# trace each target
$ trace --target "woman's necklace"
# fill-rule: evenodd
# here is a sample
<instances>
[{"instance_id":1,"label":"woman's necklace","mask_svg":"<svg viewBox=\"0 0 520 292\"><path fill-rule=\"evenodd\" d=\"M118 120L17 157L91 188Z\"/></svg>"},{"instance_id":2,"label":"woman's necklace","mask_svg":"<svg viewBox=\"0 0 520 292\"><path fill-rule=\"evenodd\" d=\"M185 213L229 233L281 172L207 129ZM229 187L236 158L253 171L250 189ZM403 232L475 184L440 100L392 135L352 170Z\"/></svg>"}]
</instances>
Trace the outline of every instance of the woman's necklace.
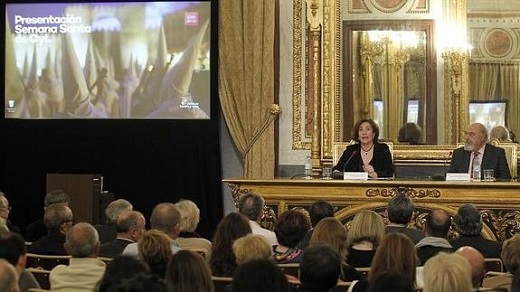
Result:
<instances>
[{"instance_id":1,"label":"woman's necklace","mask_svg":"<svg viewBox=\"0 0 520 292\"><path fill-rule=\"evenodd\" d=\"M372 144L368 149L364 149L361 145L361 148L365 155L369 155L368 154L372 149L374 146L374 144Z\"/></svg>"}]
</instances>

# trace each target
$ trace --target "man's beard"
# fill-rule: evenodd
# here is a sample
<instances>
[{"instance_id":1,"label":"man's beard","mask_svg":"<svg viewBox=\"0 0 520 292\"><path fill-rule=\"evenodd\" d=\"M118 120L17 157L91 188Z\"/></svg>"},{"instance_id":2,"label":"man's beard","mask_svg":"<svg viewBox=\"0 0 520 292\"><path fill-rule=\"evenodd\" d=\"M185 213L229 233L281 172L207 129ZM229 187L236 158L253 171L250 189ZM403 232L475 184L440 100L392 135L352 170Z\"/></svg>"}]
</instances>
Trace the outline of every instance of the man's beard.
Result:
<instances>
[{"instance_id":1,"label":"man's beard","mask_svg":"<svg viewBox=\"0 0 520 292\"><path fill-rule=\"evenodd\" d=\"M470 151L470 152L474 150L474 145L467 141L464 144L464 148L466 151Z\"/></svg>"}]
</instances>

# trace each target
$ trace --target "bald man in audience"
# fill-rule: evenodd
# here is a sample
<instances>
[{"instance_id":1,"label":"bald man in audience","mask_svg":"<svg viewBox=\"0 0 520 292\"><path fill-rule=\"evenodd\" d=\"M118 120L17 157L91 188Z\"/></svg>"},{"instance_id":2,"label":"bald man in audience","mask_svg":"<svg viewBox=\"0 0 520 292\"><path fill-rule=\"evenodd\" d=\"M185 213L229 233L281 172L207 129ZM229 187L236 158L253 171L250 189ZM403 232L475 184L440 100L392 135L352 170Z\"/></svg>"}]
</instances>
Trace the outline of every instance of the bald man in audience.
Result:
<instances>
[{"instance_id":1,"label":"bald man in audience","mask_svg":"<svg viewBox=\"0 0 520 292\"><path fill-rule=\"evenodd\" d=\"M163 232L167 235L172 239L171 244L172 253L174 254L180 250L180 246L177 240L180 233L181 227L180 223L181 219L180 213L174 204L169 202L165 203L160 203L155 206L152 212L150 220L151 228L156 229ZM123 253L124 254L132 255L138 257L138 243L136 242L127 245Z\"/></svg>"},{"instance_id":2,"label":"bald man in audience","mask_svg":"<svg viewBox=\"0 0 520 292\"><path fill-rule=\"evenodd\" d=\"M453 248L447 240L448 233L451 225L451 217L443 210L438 209L430 211L426 218L424 227L425 237L422 239L415 245L420 262L420 265L424 265L428 259L434 256L440 251L449 252L453 251Z\"/></svg>"},{"instance_id":3,"label":"bald man in audience","mask_svg":"<svg viewBox=\"0 0 520 292\"><path fill-rule=\"evenodd\" d=\"M96 230L91 224L84 222L80 222L73 226L67 233L66 237L65 248L71 256L70 261L68 266L64 265L59 265L52 269L50 273L49 279L52 291L75 291L79 292L86 291L91 292L96 290L96 285L103 275L106 267L105 263L97 258L100 245L99 238Z\"/></svg>"},{"instance_id":4,"label":"bald man in audience","mask_svg":"<svg viewBox=\"0 0 520 292\"><path fill-rule=\"evenodd\" d=\"M65 240L65 235L69 229L73 226L74 220L72 210L65 204L55 204L50 206L45 210L44 221L48 231L47 235L32 243L28 248L28 252L37 254L52 255L67 255L64 246Z\"/></svg>"},{"instance_id":5,"label":"bald man in audience","mask_svg":"<svg viewBox=\"0 0 520 292\"><path fill-rule=\"evenodd\" d=\"M20 291L19 288L20 290L18 283L18 275L15 269L9 262L4 259L0 259L0 291L5 292L16 292Z\"/></svg>"},{"instance_id":6,"label":"bald man in audience","mask_svg":"<svg viewBox=\"0 0 520 292\"><path fill-rule=\"evenodd\" d=\"M108 257L112 258L118 255L122 254L127 245L134 242L137 242L146 229L145 230L146 220L141 212L135 211L123 211L118 217L116 223L117 238L115 240L104 243L101 244L100 251L100 256L104 257Z\"/></svg>"},{"instance_id":7,"label":"bald man in audience","mask_svg":"<svg viewBox=\"0 0 520 292\"><path fill-rule=\"evenodd\" d=\"M476 249L472 247L468 246L463 246L456 250L456 253L462 256L467 259L471 266L472 274L472 282L473 288L477 288L481 287L485 272L485 261L483 255Z\"/></svg>"},{"instance_id":8,"label":"bald man in audience","mask_svg":"<svg viewBox=\"0 0 520 292\"><path fill-rule=\"evenodd\" d=\"M124 199L120 199L113 201L106 207L105 212L107 222L104 224L99 224L94 226L98 232L101 244L103 243L115 240L117 236L116 226L116 222L119 215L124 211L129 211L133 210L132 204L128 201Z\"/></svg>"}]
</instances>

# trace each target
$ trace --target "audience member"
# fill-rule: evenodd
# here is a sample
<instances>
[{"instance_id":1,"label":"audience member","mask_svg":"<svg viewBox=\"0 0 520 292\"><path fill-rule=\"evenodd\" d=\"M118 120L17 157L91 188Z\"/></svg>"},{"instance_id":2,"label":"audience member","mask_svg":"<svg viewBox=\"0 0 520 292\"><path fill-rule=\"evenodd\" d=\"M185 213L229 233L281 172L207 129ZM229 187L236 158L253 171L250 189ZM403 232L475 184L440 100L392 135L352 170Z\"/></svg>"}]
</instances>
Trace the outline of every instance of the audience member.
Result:
<instances>
[{"instance_id":1,"label":"audience member","mask_svg":"<svg viewBox=\"0 0 520 292\"><path fill-rule=\"evenodd\" d=\"M395 273L391 272L382 272L377 274L373 280L368 290L370 292L414 292L414 284L410 283L406 275Z\"/></svg>"},{"instance_id":2,"label":"audience member","mask_svg":"<svg viewBox=\"0 0 520 292\"><path fill-rule=\"evenodd\" d=\"M276 263L299 263L303 254L303 250L298 247L301 241L310 227L310 222L307 216L302 212L295 210L289 210L282 213L275 224L274 229L278 242L278 245L273 246L274 259Z\"/></svg>"},{"instance_id":3,"label":"audience member","mask_svg":"<svg viewBox=\"0 0 520 292\"><path fill-rule=\"evenodd\" d=\"M354 285L353 292L367 291L369 287L373 285L373 282L377 275L381 273L389 272L404 276L410 286L415 287L416 283L416 269L418 261L414 245L411 239L405 235L400 233L390 233L384 237L378 248L371 264L367 279L353 284Z\"/></svg>"},{"instance_id":4,"label":"audience member","mask_svg":"<svg viewBox=\"0 0 520 292\"><path fill-rule=\"evenodd\" d=\"M17 226L13 225L9 219L9 215L12 208L9 204L9 202L7 198L3 192L0 192L0 217L4 218L6 222L6 225L9 229L9 231L21 234L20 228Z\"/></svg>"},{"instance_id":5,"label":"audience member","mask_svg":"<svg viewBox=\"0 0 520 292\"><path fill-rule=\"evenodd\" d=\"M138 242L138 248L139 258L149 265L152 274L162 279L166 278L165 277L167 265L172 255L171 242L172 240L165 233L154 229L145 232L140 238Z\"/></svg>"},{"instance_id":6,"label":"audience member","mask_svg":"<svg viewBox=\"0 0 520 292\"><path fill-rule=\"evenodd\" d=\"M482 286L487 288L498 289L509 288L512 282L513 276L517 271L520 267L520 235L517 234L512 237L504 241L502 247L501 258L507 273L491 277L486 277L483 282Z\"/></svg>"},{"instance_id":7,"label":"audience member","mask_svg":"<svg viewBox=\"0 0 520 292\"><path fill-rule=\"evenodd\" d=\"M490 132L489 139L490 141L494 139L498 140L500 142L512 142L511 138L510 137L510 133L508 129L504 126L496 126L492 128Z\"/></svg>"},{"instance_id":8,"label":"audience member","mask_svg":"<svg viewBox=\"0 0 520 292\"><path fill-rule=\"evenodd\" d=\"M105 257L114 257L123 253L124 250L128 244L138 241L138 240L145 231L146 220L143 215L143 214L137 211L123 211L118 217L116 224L117 237L115 240L107 242L101 244L100 249L100 256Z\"/></svg>"},{"instance_id":9,"label":"audience member","mask_svg":"<svg viewBox=\"0 0 520 292\"><path fill-rule=\"evenodd\" d=\"M386 233L397 232L402 233L406 235L416 244L422 239L424 238L424 233L420 230L413 228L408 227L408 225L412 219L415 206L411 198L407 195L403 193L397 193L389 202L386 210L387 224L386 229Z\"/></svg>"},{"instance_id":10,"label":"audience member","mask_svg":"<svg viewBox=\"0 0 520 292\"><path fill-rule=\"evenodd\" d=\"M26 265L27 256L26 255L27 251L24 240L19 234L10 232L10 233L0 235L0 258L4 259L14 266L16 270L19 277L19 286L22 291L27 291L32 288L40 288L39 284L35 278L30 272L25 269Z\"/></svg>"},{"instance_id":11,"label":"audience member","mask_svg":"<svg viewBox=\"0 0 520 292\"><path fill-rule=\"evenodd\" d=\"M451 217L443 210L437 209L429 212L429 213L426 217L424 228L426 237L421 240L415 245L419 259L420 265L425 265L426 261L441 251L450 252L454 250L452 246L448 241L447 238L451 225Z\"/></svg>"},{"instance_id":12,"label":"audience member","mask_svg":"<svg viewBox=\"0 0 520 292\"><path fill-rule=\"evenodd\" d=\"M178 236L180 233L180 214L179 212L173 203L158 203L154 208L150 220L151 228L163 232L170 237L171 241L171 248L173 254L180 250L180 246L177 240ZM124 250L122 254L128 254L136 256L138 255L138 243L134 242L127 245Z\"/></svg>"},{"instance_id":13,"label":"audience member","mask_svg":"<svg viewBox=\"0 0 520 292\"><path fill-rule=\"evenodd\" d=\"M147 274L150 272L149 268L145 263L138 259L132 256L126 255L118 255L108 264L101 280L98 284L99 288L98 289L99 292L104 292L108 291L111 286L123 280L132 278L135 275L140 273Z\"/></svg>"},{"instance_id":14,"label":"audience member","mask_svg":"<svg viewBox=\"0 0 520 292\"><path fill-rule=\"evenodd\" d=\"M99 224L94 226L98 232L100 238L100 242L103 243L115 240L117 236L116 226L116 222L119 215L124 211L132 211L133 207L131 203L124 199L119 199L111 202L105 209L105 213L107 220L105 224Z\"/></svg>"},{"instance_id":15,"label":"audience member","mask_svg":"<svg viewBox=\"0 0 520 292\"><path fill-rule=\"evenodd\" d=\"M300 281L301 283L300 292L318 292L327 291L337 285L341 271L341 263L340 256L334 249L327 245L316 244L308 247L303 255L300 265Z\"/></svg>"},{"instance_id":16,"label":"audience member","mask_svg":"<svg viewBox=\"0 0 520 292\"><path fill-rule=\"evenodd\" d=\"M169 286L164 279L157 278L156 276L146 273L139 273L128 279L124 279L113 284L106 292L170 292Z\"/></svg>"},{"instance_id":17,"label":"audience member","mask_svg":"<svg viewBox=\"0 0 520 292\"><path fill-rule=\"evenodd\" d=\"M483 222L479 210L473 205L468 203L460 206L453 220L456 230L459 234L459 237L450 242L454 248L459 248L463 246L471 246L480 251L485 258L500 258L501 252L501 243L483 238L482 234Z\"/></svg>"},{"instance_id":18,"label":"audience member","mask_svg":"<svg viewBox=\"0 0 520 292\"><path fill-rule=\"evenodd\" d=\"M481 287L485 272L485 262L484 258L480 252L474 248L469 246L464 246L456 250L456 253L464 257L470 264L471 268L472 280L472 284L474 289L478 289Z\"/></svg>"},{"instance_id":19,"label":"audience member","mask_svg":"<svg viewBox=\"0 0 520 292\"><path fill-rule=\"evenodd\" d=\"M239 265L247 261L255 259L272 259L272 248L264 237L260 235L254 234L249 234L237 239L232 246L233 252L235 256L237 265Z\"/></svg>"},{"instance_id":20,"label":"audience member","mask_svg":"<svg viewBox=\"0 0 520 292\"><path fill-rule=\"evenodd\" d=\"M5 219L0 217L0 234L3 234L10 233L9 228L7 226L6 221Z\"/></svg>"},{"instance_id":21,"label":"audience member","mask_svg":"<svg viewBox=\"0 0 520 292\"><path fill-rule=\"evenodd\" d=\"M329 218L324 218L316 225L310 241L310 245L325 244L331 246L340 255L341 265L341 269L340 280L347 282L351 282L354 280L361 280L361 275L353 267L347 264L347 256L348 252L347 243L347 232L345 227L334 217L327 217Z\"/></svg>"},{"instance_id":22,"label":"audience member","mask_svg":"<svg viewBox=\"0 0 520 292\"><path fill-rule=\"evenodd\" d=\"M249 192L244 194L239 198L239 202L238 207L240 213L248 218L253 234L257 234L266 237L271 246L277 245L278 243L277 238L274 232L265 228L261 227L260 223L264 216L264 212L263 208L265 203L264 198L260 195L253 192Z\"/></svg>"},{"instance_id":23,"label":"audience member","mask_svg":"<svg viewBox=\"0 0 520 292\"><path fill-rule=\"evenodd\" d=\"M64 247L65 240L65 235L72 226L73 226L74 222L72 210L65 204L54 204L46 208L44 215L44 222L48 231L46 235L31 244L28 249L30 253L50 255L68 255Z\"/></svg>"},{"instance_id":24,"label":"audience member","mask_svg":"<svg viewBox=\"0 0 520 292\"><path fill-rule=\"evenodd\" d=\"M29 242L33 242L46 235L47 231L44 221L42 217L28 225L25 232L25 240ZM64 204L68 206L70 200L68 195L61 189L57 189L47 193L44 199L44 212L50 205L57 204Z\"/></svg>"},{"instance_id":25,"label":"audience member","mask_svg":"<svg viewBox=\"0 0 520 292\"><path fill-rule=\"evenodd\" d=\"M88 223L84 222L80 222L75 225L67 232L66 237L65 248L71 256L70 261L68 266L64 265L58 265L51 270L49 277L52 291L95 291L97 284L103 276L106 267L105 263L97 258L100 244L98 235L96 229Z\"/></svg>"},{"instance_id":26,"label":"audience member","mask_svg":"<svg viewBox=\"0 0 520 292\"><path fill-rule=\"evenodd\" d=\"M252 232L248 219L244 216L242 214L233 212L228 214L220 221L218 225L212 241L212 256L209 262L212 272L212 276L231 277L234 273L237 266L236 259L232 249L233 243L238 239Z\"/></svg>"},{"instance_id":27,"label":"audience member","mask_svg":"<svg viewBox=\"0 0 520 292\"><path fill-rule=\"evenodd\" d=\"M455 253L451 254L440 252L427 261L424 267L424 283L423 292L468 292L472 291L471 276L471 267L467 260Z\"/></svg>"},{"instance_id":28,"label":"audience member","mask_svg":"<svg viewBox=\"0 0 520 292\"><path fill-rule=\"evenodd\" d=\"M369 267L375 254L377 248L385 235L385 225L380 215L374 211L368 210L363 210L356 214L353 219L348 234L347 242L348 250L348 254L347 262L355 268L362 267Z\"/></svg>"},{"instance_id":29,"label":"audience member","mask_svg":"<svg viewBox=\"0 0 520 292\"><path fill-rule=\"evenodd\" d=\"M520 292L520 269L517 269L513 276L512 282L510 288L510 292Z\"/></svg>"},{"instance_id":30,"label":"audience member","mask_svg":"<svg viewBox=\"0 0 520 292\"><path fill-rule=\"evenodd\" d=\"M195 252L187 250L182 250L172 256L169 262L166 274L166 280L170 285L171 291L178 292L211 292L215 291L211 276L211 270L203 257L199 254Z\"/></svg>"},{"instance_id":31,"label":"audience member","mask_svg":"<svg viewBox=\"0 0 520 292\"><path fill-rule=\"evenodd\" d=\"M404 142L408 143L412 145L416 145L419 144L422 132L421 128L415 123L411 122L406 122L408 123L403 124L399 130L398 135L398 142Z\"/></svg>"},{"instance_id":32,"label":"audience member","mask_svg":"<svg viewBox=\"0 0 520 292\"><path fill-rule=\"evenodd\" d=\"M18 283L18 275L14 267L9 262L4 259L0 259L0 291L4 292L16 292L20 291L19 288L20 290Z\"/></svg>"},{"instance_id":33,"label":"audience member","mask_svg":"<svg viewBox=\"0 0 520 292\"><path fill-rule=\"evenodd\" d=\"M265 291L276 292L288 292L292 291L287 279L280 268L270 260L262 259L253 259L238 266L235 276L233 277L232 288L232 292L241 292L245 291L252 292L261 292Z\"/></svg>"},{"instance_id":34,"label":"audience member","mask_svg":"<svg viewBox=\"0 0 520 292\"><path fill-rule=\"evenodd\" d=\"M203 252L205 257L206 261L209 261L211 254L211 242L206 239L201 237L196 231L198 225L200 220L200 210L194 202L190 200L183 199L176 203L175 205L180 213L181 218L180 221L180 234L177 240L179 244L182 249L193 249L198 250Z\"/></svg>"},{"instance_id":35,"label":"audience member","mask_svg":"<svg viewBox=\"0 0 520 292\"><path fill-rule=\"evenodd\" d=\"M318 200L313 203L309 209L309 214L311 223L311 227L302 240L300 246L303 250L308 247L311 238L315 227L321 219L329 217L334 217L334 210L333 206L329 203L323 200Z\"/></svg>"}]
</instances>

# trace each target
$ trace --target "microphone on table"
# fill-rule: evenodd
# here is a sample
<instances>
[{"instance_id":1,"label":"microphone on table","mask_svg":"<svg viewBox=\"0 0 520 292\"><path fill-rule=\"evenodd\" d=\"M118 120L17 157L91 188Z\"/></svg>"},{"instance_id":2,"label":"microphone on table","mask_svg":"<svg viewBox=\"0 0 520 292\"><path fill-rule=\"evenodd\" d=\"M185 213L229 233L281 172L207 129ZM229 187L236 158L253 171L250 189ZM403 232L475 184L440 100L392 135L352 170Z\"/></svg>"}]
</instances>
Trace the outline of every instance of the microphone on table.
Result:
<instances>
[{"instance_id":1,"label":"microphone on table","mask_svg":"<svg viewBox=\"0 0 520 292\"><path fill-rule=\"evenodd\" d=\"M453 151L450 151L447 157L446 158L445 162L444 163L444 167L448 166L447 165L448 159L449 161L452 157L453 153Z\"/></svg>"},{"instance_id":2,"label":"microphone on table","mask_svg":"<svg viewBox=\"0 0 520 292\"><path fill-rule=\"evenodd\" d=\"M344 173L348 164L352 159L358 152L357 150L354 150L350 156L345 163L343 167L343 171Z\"/></svg>"}]
</instances>

